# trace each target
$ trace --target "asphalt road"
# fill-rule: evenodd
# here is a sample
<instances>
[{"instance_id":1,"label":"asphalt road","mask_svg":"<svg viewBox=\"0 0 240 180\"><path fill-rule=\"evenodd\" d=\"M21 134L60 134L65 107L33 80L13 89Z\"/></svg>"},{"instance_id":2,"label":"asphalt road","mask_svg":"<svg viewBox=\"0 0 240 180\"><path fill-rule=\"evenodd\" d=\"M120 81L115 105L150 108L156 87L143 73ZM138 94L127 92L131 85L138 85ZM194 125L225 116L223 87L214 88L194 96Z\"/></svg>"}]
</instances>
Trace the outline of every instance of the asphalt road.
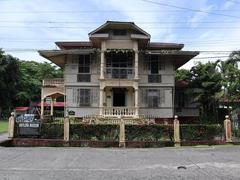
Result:
<instances>
[{"instance_id":1,"label":"asphalt road","mask_svg":"<svg viewBox=\"0 0 240 180\"><path fill-rule=\"evenodd\" d=\"M0 179L9 180L42 180L55 179L60 180L77 179L75 180L84 179L108 180L123 179L174 179L224 179L240 179L240 146L232 146L224 147L193 148L188 147L182 148L170 148L148 149L114 149L110 148L106 149L94 148L11 148L0 147ZM185 166L179 169L179 166Z\"/></svg>"}]
</instances>

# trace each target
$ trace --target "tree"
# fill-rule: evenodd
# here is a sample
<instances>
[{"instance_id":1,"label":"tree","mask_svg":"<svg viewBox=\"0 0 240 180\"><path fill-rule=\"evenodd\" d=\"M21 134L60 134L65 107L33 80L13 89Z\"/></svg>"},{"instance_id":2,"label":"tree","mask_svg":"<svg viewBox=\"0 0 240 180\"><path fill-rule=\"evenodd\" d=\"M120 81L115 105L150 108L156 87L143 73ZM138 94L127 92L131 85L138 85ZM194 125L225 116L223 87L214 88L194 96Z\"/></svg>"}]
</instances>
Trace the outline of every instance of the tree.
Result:
<instances>
[{"instance_id":1,"label":"tree","mask_svg":"<svg viewBox=\"0 0 240 180\"><path fill-rule=\"evenodd\" d=\"M42 80L46 78L58 78L63 77L63 72L61 69L57 69L57 67L45 62L44 63L40 63L33 61L20 61L20 70L21 74L19 91L18 92L16 102L17 105L21 105L28 106L31 101L38 101L41 97L41 90Z\"/></svg>"},{"instance_id":2,"label":"tree","mask_svg":"<svg viewBox=\"0 0 240 180\"><path fill-rule=\"evenodd\" d=\"M222 75L222 84L223 90L222 97L223 101L227 101L228 113L230 113L229 106L237 103L233 103L239 100L240 98L240 71L238 67L238 64L240 60L240 53L239 51L235 51L230 54L228 59L225 61L220 61L218 66Z\"/></svg>"},{"instance_id":3,"label":"tree","mask_svg":"<svg viewBox=\"0 0 240 180\"><path fill-rule=\"evenodd\" d=\"M189 70L185 69L179 69L181 70L177 70L176 75L176 80L182 80L188 82L190 81L191 77L191 72Z\"/></svg>"},{"instance_id":4,"label":"tree","mask_svg":"<svg viewBox=\"0 0 240 180\"><path fill-rule=\"evenodd\" d=\"M20 75L19 66L19 60L9 55L6 55L0 48L0 117L2 117L2 113L4 109L10 111L13 105L13 101L14 101L16 97L18 92L17 91L19 84Z\"/></svg>"}]
</instances>

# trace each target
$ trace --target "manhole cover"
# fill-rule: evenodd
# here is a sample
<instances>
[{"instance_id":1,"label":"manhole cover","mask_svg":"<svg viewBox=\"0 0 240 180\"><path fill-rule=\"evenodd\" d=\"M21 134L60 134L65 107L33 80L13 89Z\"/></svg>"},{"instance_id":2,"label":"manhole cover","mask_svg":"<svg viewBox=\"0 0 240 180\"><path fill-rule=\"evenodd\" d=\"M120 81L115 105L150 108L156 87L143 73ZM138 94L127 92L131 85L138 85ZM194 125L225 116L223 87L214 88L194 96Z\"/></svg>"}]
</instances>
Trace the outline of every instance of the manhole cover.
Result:
<instances>
[{"instance_id":1,"label":"manhole cover","mask_svg":"<svg viewBox=\"0 0 240 180\"><path fill-rule=\"evenodd\" d=\"M182 169L186 170L188 168L185 166L178 166L177 168L178 170L182 170Z\"/></svg>"}]
</instances>

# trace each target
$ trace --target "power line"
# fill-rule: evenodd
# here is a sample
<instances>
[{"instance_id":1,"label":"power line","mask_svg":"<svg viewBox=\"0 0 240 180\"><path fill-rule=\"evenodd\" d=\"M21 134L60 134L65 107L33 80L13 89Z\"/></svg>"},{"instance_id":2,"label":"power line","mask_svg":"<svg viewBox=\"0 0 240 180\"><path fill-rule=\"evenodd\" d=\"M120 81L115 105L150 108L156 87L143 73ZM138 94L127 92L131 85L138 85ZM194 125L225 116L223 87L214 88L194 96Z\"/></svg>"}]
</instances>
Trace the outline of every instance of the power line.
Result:
<instances>
[{"instance_id":1,"label":"power line","mask_svg":"<svg viewBox=\"0 0 240 180\"><path fill-rule=\"evenodd\" d=\"M224 0L227 1L237 4L240 4L240 2L239 1L231 0Z\"/></svg>"},{"instance_id":2,"label":"power line","mask_svg":"<svg viewBox=\"0 0 240 180\"><path fill-rule=\"evenodd\" d=\"M230 15L219 13L211 12L203 10L195 9L184 7L173 5L165 3L157 2L149 0L141 0L145 2L154 4L162 6L175 8L189 11L198 12L209 14L215 15L228 17L240 19L240 17L238 16Z\"/></svg>"},{"instance_id":3,"label":"power line","mask_svg":"<svg viewBox=\"0 0 240 180\"><path fill-rule=\"evenodd\" d=\"M40 24L79 24L99 24L103 22L94 21L20 21L0 20L0 22L9 24L20 23ZM134 23L139 24L173 24L171 23L179 24L192 23L190 24L199 23L213 24L222 23L220 24L227 23L236 23L239 21L200 21L196 22L186 21L167 21L163 20L165 21L137 21Z\"/></svg>"},{"instance_id":4,"label":"power line","mask_svg":"<svg viewBox=\"0 0 240 180\"><path fill-rule=\"evenodd\" d=\"M81 27L77 26L7 26L1 25L0 28L40 28L57 29L94 29L97 27L93 26L91 27L85 26ZM220 27L213 26L207 27L190 27L184 26L186 27L182 26L183 27L179 26L180 27L176 26L178 27L171 27L172 30L173 29L231 29L229 30L236 29L240 29L240 27L239 26L231 27L220 26ZM165 26L157 27L151 27L147 26L149 27L144 27L142 28L149 29L169 29L170 27L167 26L163 27Z\"/></svg>"},{"instance_id":5,"label":"power line","mask_svg":"<svg viewBox=\"0 0 240 180\"><path fill-rule=\"evenodd\" d=\"M42 48L37 49L29 48L1 48L5 51L11 52L14 51L19 51L24 52L35 51L33 52L41 50L47 50L45 49L40 49ZM215 54L219 54L230 53L233 51L227 50L199 50L198 52L206 54L210 53L213 54L211 53ZM58 49L51 49L54 50L60 50Z\"/></svg>"},{"instance_id":6,"label":"power line","mask_svg":"<svg viewBox=\"0 0 240 180\"><path fill-rule=\"evenodd\" d=\"M193 59L212 59L215 58L213 59L218 58L225 58L230 56L211 56L209 57L197 57Z\"/></svg>"},{"instance_id":7,"label":"power line","mask_svg":"<svg viewBox=\"0 0 240 180\"><path fill-rule=\"evenodd\" d=\"M94 13L117 13L128 12L145 13L154 13L171 12L177 12L181 13L185 11L183 10L186 10L185 7L178 7L180 9L176 10L160 10L162 11L156 10L122 10L124 11L116 10L83 10L73 11L75 10L68 11L64 10L60 11L52 11L54 10L46 11L1 11L0 14L77 14ZM230 12L234 12L232 11L238 12L238 10L232 10L218 9L214 9L210 11L219 12L224 12L222 11ZM172 5L167 5L167 6L176 8L176 6ZM159 3L157 2L153 2L152 0L152 3ZM186 8L189 10L190 10L190 8ZM144 1L148 1L146 0L141 0ZM205 12L208 13L212 13L210 12ZM165 3L164 6L166 6ZM218 15L220 14L215 14ZM183 9L181 8L185 8ZM192 8L191 10L193 10ZM195 9L194 11L196 11ZM160 6L160 3L159 4Z\"/></svg>"}]
</instances>

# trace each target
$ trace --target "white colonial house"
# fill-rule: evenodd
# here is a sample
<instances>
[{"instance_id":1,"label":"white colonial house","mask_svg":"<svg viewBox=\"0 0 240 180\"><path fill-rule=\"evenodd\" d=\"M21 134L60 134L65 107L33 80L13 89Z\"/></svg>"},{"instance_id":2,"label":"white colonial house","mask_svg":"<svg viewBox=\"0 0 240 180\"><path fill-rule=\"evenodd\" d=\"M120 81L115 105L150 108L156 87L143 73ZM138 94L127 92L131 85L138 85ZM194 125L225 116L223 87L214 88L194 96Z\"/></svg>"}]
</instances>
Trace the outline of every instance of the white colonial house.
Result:
<instances>
[{"instance_id":1,"label":"white colonial house","mask_svg":"<svg viewBox=\"0 0 240 180\"><path fill-rule=\"evenodd\" d=\"M43 80L42 97L42 109L41 114L44 115L44 110L43 105L46 98L51 97L52 104L58 96L65 95L65 117L69 114L76 117L80 117L93 116L97 115L103 117L128 117L137 118L143 115L160 119L171 119L176 114L174 104L180 104L175 102L175 73L178 68L200 53L193 51L183 51L184 44L154 42L150 42L151 36L132 22L123 22L107 21L107 22L88 34L90 41L56 42L59 50L45 50L39 51L40 55L44 57L60 67L64 69L64 80L58 79Z\"/></svg>"}]
</instances>

